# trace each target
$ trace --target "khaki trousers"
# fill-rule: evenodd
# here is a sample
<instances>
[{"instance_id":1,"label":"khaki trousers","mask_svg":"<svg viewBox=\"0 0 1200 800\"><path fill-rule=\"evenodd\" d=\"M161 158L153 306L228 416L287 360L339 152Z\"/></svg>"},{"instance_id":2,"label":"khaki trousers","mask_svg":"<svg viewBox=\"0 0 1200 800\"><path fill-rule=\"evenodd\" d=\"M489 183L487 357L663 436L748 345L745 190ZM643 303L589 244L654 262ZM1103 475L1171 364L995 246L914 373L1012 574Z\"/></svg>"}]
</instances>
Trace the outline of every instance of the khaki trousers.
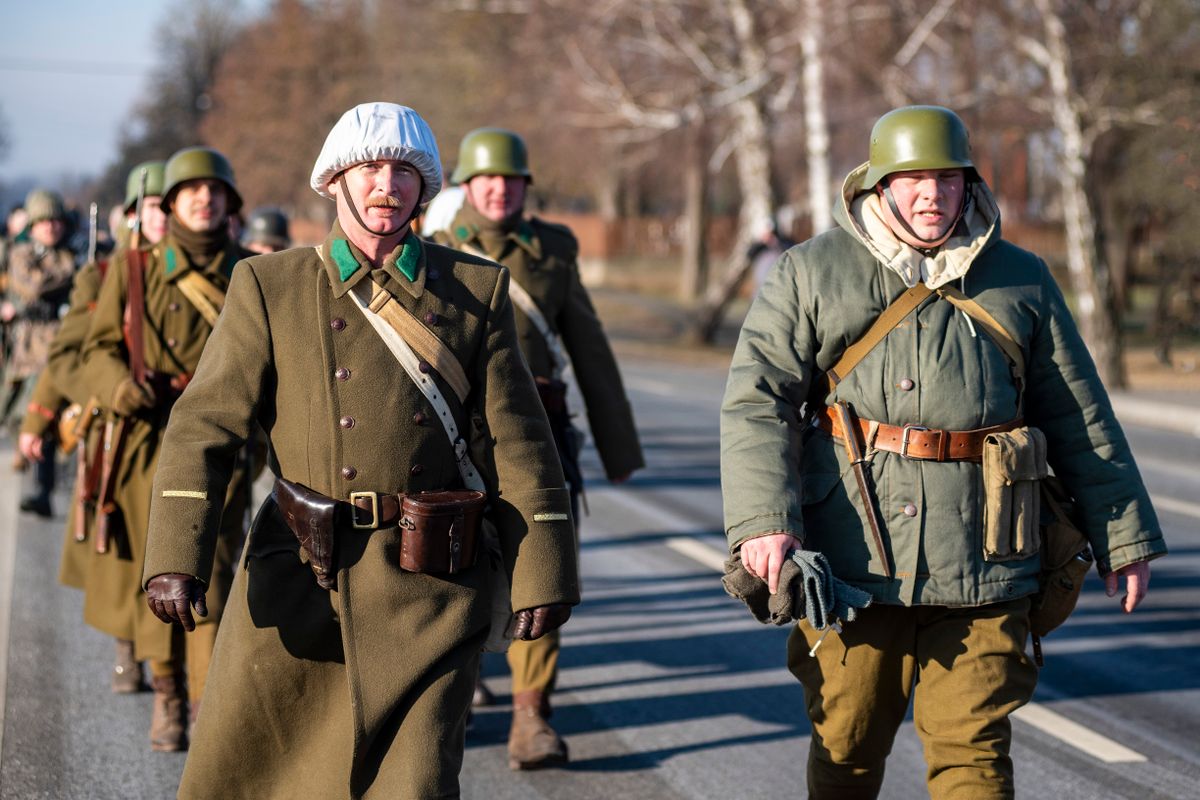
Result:
<instances>
[{"instance_id":1,"label":"khaki trousers","mask_svg":"<svg viewBox=\"0 0 1200 800\"><path fill-rule=\"evenodd\" d=\"M211 661L218 628L216 623L198 624L192 633L185 633L181 627L173 626L171 645L172 658L164 660L151 659L148 663L152 677L162 677L180 673L182 667L186 664L186 670L189 701L193 705L199 702L203 694Z\"/></svg>"},{"instance_id":2,"label":"khaki trousers","mask_svg":"<svg viewBox=\"0 0 1200 800\"><path fill-rule=\"evenodd\" d=\"M877 797L883 782L885 762L911 699L916 729L924 745L930 798L1013 798L1010 714L1032 698L1038 671L1023 650L1029 631L1029 597L1014 601L973 608L870 606L839 634L831 632L813 658L807 654L820 635L804 621L793 631L788 644L788 667L803 685L813 735L808 761L809 797L845 800Z\"/></svg>"},{"instance_id":3,"label":"khaki trousers","mask_svg":"<svg viewBox=\"0 0 1200 800\"><path fill-rule=\"evenodd\" d=\"M558 661L560 649L560 632L556 630L535 640L530 641L516 640L512 642L507 652L507 658L512 676L512 691L514 695L522 691L537 690L548 694L553 690L556 682Z\"/></svg>"}]
</instances>

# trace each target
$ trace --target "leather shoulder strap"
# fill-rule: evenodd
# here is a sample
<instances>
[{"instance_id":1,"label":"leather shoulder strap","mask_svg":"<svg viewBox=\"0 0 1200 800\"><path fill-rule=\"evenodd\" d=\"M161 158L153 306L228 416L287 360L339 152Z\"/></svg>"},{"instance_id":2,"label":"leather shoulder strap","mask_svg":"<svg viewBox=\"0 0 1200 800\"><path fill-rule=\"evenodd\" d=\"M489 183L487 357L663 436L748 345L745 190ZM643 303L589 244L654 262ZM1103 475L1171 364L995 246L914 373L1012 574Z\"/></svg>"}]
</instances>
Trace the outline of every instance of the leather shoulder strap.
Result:
<instances>
[{"instance_id":1,"label":"leather shoulder strap","mask_svg":"<svg viewBox=\"0 0 1200 800\"><path fill-rule=\"evenodd\" d=\"M176 281L176 285L188 300L211 326L215 325L225 301L225 293L210 282L200 273L194 270L188 272Z\"/></svg>"},{"instance_id":2,"label":"leather shoulder strap","mask_svg":"<svg viewBox=\"0 0 1200 800\"><path fill-rule=\"evenodd\" d=\"M924 284L919 283L903 293L884 310L866 332L855 343L848 347L841 357L826 373L825 378L826 384L825 393L829 392L839 383L910 313L934 292Z\"/></svg>"}]
</instances>

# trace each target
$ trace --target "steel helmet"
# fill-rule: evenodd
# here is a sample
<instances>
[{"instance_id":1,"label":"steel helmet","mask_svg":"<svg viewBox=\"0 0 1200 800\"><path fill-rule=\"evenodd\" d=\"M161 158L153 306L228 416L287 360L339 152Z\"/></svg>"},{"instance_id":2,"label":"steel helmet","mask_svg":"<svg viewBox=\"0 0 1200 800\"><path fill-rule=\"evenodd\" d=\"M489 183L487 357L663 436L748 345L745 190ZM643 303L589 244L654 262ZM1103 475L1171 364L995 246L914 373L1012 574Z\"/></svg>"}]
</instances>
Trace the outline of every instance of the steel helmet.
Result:
<instances>
[{"instance_id":1,"label":"steel helmet","mask_svg":"<svg viewBox=\"0 0 1200 800\"><path fill-rule=\"evenodd\" d=\"M912 170L949 169L961 168L968 171L968 177L974 177L974 165L971 159L967 129L961 119L950 109L938 106L919 105L899 108L885 114L876 122L871 132L868 169L862 181L862 189L869 190L891 173Z\"/></svg>"},{"instance_id":2,"label":"steel helmet","mask_svg":"<svg viewBox=\"0 0 1200 800\"><path fill-rule=\"evenodd\" d=\"M25 200L24 207L28 215L28 224L31 225L38 222L48 220L66 220L65 204L60 194L54 191L43 189L35 189L29 193Z\"/></svg>"},{"instance_id":3,"label":"steel helmet","mask_svg":"<svg viewBox=\"0 0 1200 800\"><path fill-rule=\"evenodd\" d=\"M465 135L460 145L457 165L451 178L452 182L460 184L468 181L476 175L520 176L532 179L525 142L518 134L502 128L486 127L473 130Z\"/></svg>"},{"instance_id":4,"label":"steel helmet","mask_svg":"<svg viewBox=\"0 0 1200 800\"><path fill-rule=\"evenodd\" d=\"M169 213L174 192L186 181L201 179L216 179L225 184L228 192L228 200L227 213L234 214L241 208L242 199L237 190L233 169L226 157L216 150L208 147L189 147L176 152L166 163L164 171L164 182L162 198L162 209Z\"/></svg>"},{"instance_id":5,"label":"steel helmet","mask_svg":"<svg viewBox=\"0 0 1200 800\"><path fill-rule=\"evenodd\" d=\"M137 202L140 184L140 178L142 170L146 170L145 197L162 196L164 184L165 161L148 161L137 165L130 171L127 181L124 209L126 213L133 211Z\"/></svg>"},{"instance_id":6,"label":"steel helmet","mask_svg":"<svg viewBox=\"0 0 1200 800\"><path fill-rule=\"evenodd\" d=\"M289 228L289 220L282 210L276 207L260 207L253 211L248 220L243 238L245 244L260 243L281 248L288 248L291 242Z\"/></svg>"}]
</instances>

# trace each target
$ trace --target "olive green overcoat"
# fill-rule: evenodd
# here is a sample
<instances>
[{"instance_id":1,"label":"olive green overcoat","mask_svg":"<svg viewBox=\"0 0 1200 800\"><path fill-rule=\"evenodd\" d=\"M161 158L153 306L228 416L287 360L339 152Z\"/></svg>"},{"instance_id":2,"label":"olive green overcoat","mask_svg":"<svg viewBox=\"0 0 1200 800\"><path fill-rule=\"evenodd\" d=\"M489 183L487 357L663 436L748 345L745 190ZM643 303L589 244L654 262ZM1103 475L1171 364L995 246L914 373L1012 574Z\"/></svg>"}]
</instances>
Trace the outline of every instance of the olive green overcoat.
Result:
<instances>
[{"instance_id":1,"label":"olive green overcoat","mask_svg":"<svg viewBox=\"0 0 1200 800\"><path fill-rule=\"evenodd\" d=\"M113 544L104 555L91 548L85 593L84 616L86 623L115 637L134 641L137 658L164 660L172 658L172 632L149 611L139 580L143 566L152 484L171 407L163 404L129 417L123 456L118 466L114 495L120 522L115 528ZM208 264L194 264L182 246L170 235L144 253L144 355L147 371L169 376L192 374L213 330L175 283L191 270L199 270L217 288L226 288L234 263L248 253L232 242ZM124 311L127 298L130 250L124 249L113 258L96 303L82 355L84 384L107 408L117 387L130 373L124 330ZM227 510L209 594L209 616L200 623L213 625L220 619L242 533L247 488L240 472L224 499Z\"/></svg>"},{"instance_id":2,"label":"olive green overcoat","mask_svg":"<svg viewBox=\"0 0 1200 800\"><path fill-rule=\"evenodd\" d=\"M471 218L474 209L465 204L448 230L435 233L436 242L458 249L468 246L510 269L512 280L525 289L541 311L551 330L561 338L586 407L590 430L608 478L621 478L645 465L634 420L618 366L600 320L581 281L578 266L578 242L567 227L532 217L523 218L512 233L499 242L485 242ZM554 361L545 338L519 306L514 304L517 331L524 356L535 378L556 378Z\"/></svg>"},{"instance_id":3,"label":"olive green overcoat","mask_svg":"<svg viewBox=\"0 0 1200 800\"><path fill-rule=\"evenodd\" d=\"M492 616L489 586L501 568L511 576L513 609L580 600L568 496L544 413L517 345L504 268L410 237L375 271L335 226L323 245L250 258L236 267L224 312L190 386L175 408L159 464L144 579L170 572L208 577L233 455L257 422L270 437L276 474L343 501L354 491L409 493L462 486L451 444L433 409L347 294L359 281L375 279L455 354L471 382L464 404L433 370L462 434L491 446L472 455L489 486L490 517L497 528L504 563L484 561L452 577L402 572L398 564L400 528L365 531L338 529L335 591L321 590L271 497L258 510L221 628L204 701L179 793L182 798L457 798L465 725L481 648Z\"/></svg>"},{"instance_id":4,"label":"olive green overcoat","mask_svg":"<svg viewBox=\"0 0 1200 800\"><path fill-rule=\"evenodd\" d=\"M840 226L787 251L775 265L746 318L731 365L721 416L721 465L726 531L732 549L748 538L776 531L790 532L826 555L836 576L871 593L881 603L904 605L980 606L1037 592L1040 554L1002 562L983 559L983 473L979 463L918 461L880 450L871 458L870 469L887 552L896 570L890 581L872 545L862 499L843 445L802 418L800 406L810 400L818 411L840 399L850 402L862 420L960 431L1007 423L1022 413L1022 400L1002 348L946 300L933 296L911 313L828 395L818 389L820 378L906 288L901 263L917 251L900 251L894 264L872 245L853 208L865 165L850 173L835 216ZM1027 366L1023 419L1046 434L1049 464L1077 500L1081 521L1102 573L1166 553L1157 519L1109 399L1059 289L1042 259L1001 239L999 211L984 183L973 183L972 204L977 231L948 243L959 259L954 285L988 311L1021 346ZM916 255L912 270L930 268Z\"/></svg>"}]
</instances>

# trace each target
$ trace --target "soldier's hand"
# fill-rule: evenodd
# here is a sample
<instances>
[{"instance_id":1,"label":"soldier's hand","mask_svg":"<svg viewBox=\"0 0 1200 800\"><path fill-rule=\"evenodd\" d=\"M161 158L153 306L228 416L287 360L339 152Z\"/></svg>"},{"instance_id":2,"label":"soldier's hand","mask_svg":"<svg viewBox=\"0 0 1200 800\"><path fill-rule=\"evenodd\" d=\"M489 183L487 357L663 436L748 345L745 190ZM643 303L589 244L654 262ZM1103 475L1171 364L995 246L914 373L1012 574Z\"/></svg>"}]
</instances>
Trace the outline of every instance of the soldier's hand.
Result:
<instances>
[{"instance_id":1,"label":"soldier's hand","mask_svg":"<svg viewBox=\"0 0 1200 800\"><path fill-rule=\"evenodd\" d=\"M190 575L175 573L166 573L151 578L146 589L148 606L155 615L166 624L179 623L188 632L195 630L195 622L191 612L193 608L202 617L207 616L206 595L203 583L198 579Z\"/></svg>"},{"instance_id":2,"label":"soldier's hand","mask_svg":"<svg viewBox=\"0 0 1200 800\"><path fill-rule=\"evenodd\" d=\"M769 594L776 594L780 572L789 552L794 549L802 549L802 543L793 535L783 532L776 532L743 541L740 546L740 552L743 565L747 572L768 583Z\"/></svg>"},{"instance_id":3,"label":"soldier's hand","mask_svg":"<svg viewBox=\"0 0 1200 800\"><path fill-rule=\"evenodd\" d=\"M1105 577L1106 593L1109 597L1115 596L1119 587L1119 579L1124 576L1126 584L1126 592L1121 601L1122 607L1125 613L1131 613L1147 594L1150 577L1150 565L1148 561L1140 561L1117 569Z\"/></svg>"},{"instance_id":4,"label":"soldier's hand","mask_svg":"<svg viewBox=\"0 0 1200 800\"><path fill-rule=\"evenodd\" d=\"M43 437L39 435L31 433L19 433L18 450L26 460L33 462L40 462L43 458Z\"/></svg>"},{"instance_id":5,"label":"soldier's hand","mask_svg":"<svg viewBox=\"0 0 1200 800\"><path fill-rule=\"evenodd\" d=\"M155 403L155 397L153 391L147 386L137 383L131 376L122 380L114 390L111 407L118 414L125 416L130 416L143 408L151 408Z\"/></svg>"},{"instance_id":6,"label":"soldier's hand","mask_svg":"<svg viewBox=\"0 0 1200 800\"><path fill-rule=\"evenodd\" d=\"M516 612L510 626L511 638L519 640L534 640L562 626L569 618L571 614L571 606L567 604L549 604L528 609L524 609Z\"/></svg>"},{"instance_id":7,"label":"soldier's hand","mask_svg":"<svg viewBox=\"0 0 1200 800\"><path fill-rule=\"evenodd\" d=\"M12 321L16 315L16 310L14 305L11 302L5 301L0 305L0 320L6 323Z\"/></svg>"}]
</instances>

